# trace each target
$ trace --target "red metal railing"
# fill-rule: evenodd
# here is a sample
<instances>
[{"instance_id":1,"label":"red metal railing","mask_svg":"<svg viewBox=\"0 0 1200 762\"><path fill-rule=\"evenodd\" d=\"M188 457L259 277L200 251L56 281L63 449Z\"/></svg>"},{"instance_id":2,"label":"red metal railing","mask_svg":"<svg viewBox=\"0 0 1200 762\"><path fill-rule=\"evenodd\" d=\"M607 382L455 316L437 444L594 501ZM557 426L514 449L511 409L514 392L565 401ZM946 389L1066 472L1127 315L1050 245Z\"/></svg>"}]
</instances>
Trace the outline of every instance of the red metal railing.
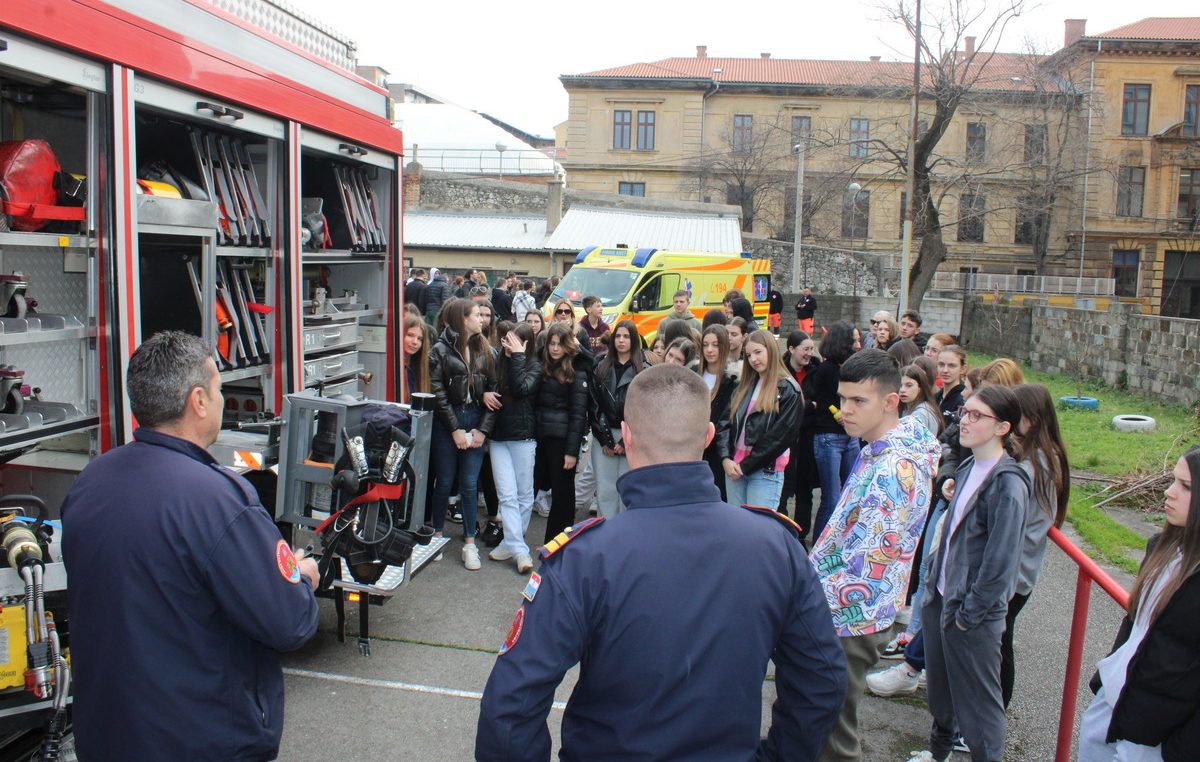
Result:
<instances>
[{"instance_id":1,"label":"red metal railing","mask_svg":"<svg viewBox=\"0 0 1200 762\"><path fill-rule=\"evenodd\" d=\"M1124 609L1128 608L1129 593L1089 557L1056 528L1052 528L1048 536L1079 566L1067 660L1055 757L1056 762L1070 762L1078 689L1080 682L1084 644L1092 581L1094 582Z\"/></svg>"}]
</instances>

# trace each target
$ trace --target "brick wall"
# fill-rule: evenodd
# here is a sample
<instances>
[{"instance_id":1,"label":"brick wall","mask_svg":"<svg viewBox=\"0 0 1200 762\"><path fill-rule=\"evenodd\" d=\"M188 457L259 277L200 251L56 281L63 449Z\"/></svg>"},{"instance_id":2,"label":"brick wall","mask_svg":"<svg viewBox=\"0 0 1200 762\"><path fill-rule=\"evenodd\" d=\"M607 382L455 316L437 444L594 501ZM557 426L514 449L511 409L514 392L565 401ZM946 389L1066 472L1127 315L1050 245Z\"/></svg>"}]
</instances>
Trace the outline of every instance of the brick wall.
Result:
<instances>
[{"instance_id":1,"label":"brick wall","mask_svg":"<svg viewBox=\"0 0 1200 762\"><path fill-rule=\"evenodd\" d=\"M1200 400L1200 321L1140 315L1138 306L1115 304L1106 312L1050 307L1036 303L1030 306L985 306L977 297L968 304L963 332L965 345L976 351L1019 359L1040 370L1093 379L1169 402L1191 405Z\"/></svg>"}]
</instances>

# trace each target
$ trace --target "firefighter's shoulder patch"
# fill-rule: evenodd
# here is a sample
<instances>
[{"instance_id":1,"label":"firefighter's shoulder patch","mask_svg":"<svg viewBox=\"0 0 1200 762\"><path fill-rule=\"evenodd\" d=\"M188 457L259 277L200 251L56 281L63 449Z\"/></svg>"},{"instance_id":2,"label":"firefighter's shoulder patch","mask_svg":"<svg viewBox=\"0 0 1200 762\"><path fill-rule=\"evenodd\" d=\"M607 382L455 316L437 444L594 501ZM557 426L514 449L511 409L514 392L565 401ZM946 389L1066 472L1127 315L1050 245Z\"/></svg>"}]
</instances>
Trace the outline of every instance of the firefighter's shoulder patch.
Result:
<instances>
[{"instance_id":1,"label":"firefighter's shoulder patch","mask_svg":"<svg viewBox=\"0 0 1200 762\"><path fill-rule=\"evenodd\" d=\"M801 531L800 526L786 515L774 509L767 507L742 504L741 507L753 513L770 516L786 526L795 537L799 538Z\"/></svg>"},{"instance_id":2,"label":"firefighter's shoulder patch","mask_svg":"<svg viewBox=\"0 0 1200 762\"><path fill-rule=\"evenodd\" d=\"M549 558L586 531L590 530L601 525L606 520L602 517L594 517L567 528L552 539L538 550L543 559Z\"/></svg>"}]
</instances>

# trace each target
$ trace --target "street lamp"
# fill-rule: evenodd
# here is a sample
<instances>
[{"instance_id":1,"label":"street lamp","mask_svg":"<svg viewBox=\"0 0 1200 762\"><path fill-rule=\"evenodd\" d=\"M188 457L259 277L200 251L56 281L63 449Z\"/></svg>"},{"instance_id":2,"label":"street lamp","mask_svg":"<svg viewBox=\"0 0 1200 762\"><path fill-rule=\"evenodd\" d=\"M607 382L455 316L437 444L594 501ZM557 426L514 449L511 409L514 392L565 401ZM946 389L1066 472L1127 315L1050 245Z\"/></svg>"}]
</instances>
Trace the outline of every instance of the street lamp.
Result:
<instances>
[{"instance_id":1,"label":"street lamp","mask_svg":"<svg viewBox=\"0 0 1200 762\"><path fill-rule=\"evenodd\" d=\"M793 146L798 158L797 165L797 183L794 220L794 245L791 280L791 292L798 295L801 290L802 234L802 221L804 186L805 165L807 142L807 136L802 136L800 142Z\"/></svg>"},{"instance_id":2,"label":"street lamp","mask_svg":"<svg viewBox=\"0 0 1200 762\"><path fill-rule=\"evenodd\" d=\"M509 148L504 142L496 142L495 148L499 154L499 178L503 179L503 153Z\"/></svg>"}]
</instances>

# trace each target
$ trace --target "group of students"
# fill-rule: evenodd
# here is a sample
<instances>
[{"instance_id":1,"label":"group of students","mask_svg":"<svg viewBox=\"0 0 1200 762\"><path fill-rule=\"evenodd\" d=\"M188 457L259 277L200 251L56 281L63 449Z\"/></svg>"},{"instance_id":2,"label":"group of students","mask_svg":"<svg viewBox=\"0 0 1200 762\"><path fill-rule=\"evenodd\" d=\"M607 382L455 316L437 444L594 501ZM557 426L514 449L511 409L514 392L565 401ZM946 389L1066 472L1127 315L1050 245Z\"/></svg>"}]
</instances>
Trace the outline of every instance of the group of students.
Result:
<instances>
[{"instance_id":1,"label":"group of students","mask_svg":"<svg viewBox=\"0 0 1200 762\"><path fill-rule=\"evenodd\" d=\"M569 300L555 302L548 322L534 310L522 322L496 321L488 298L452 299L442 306L431 329L416 311L404 320L408 393L429 392L435 404L429 512L436 532L443 531L454 491L462 514L465 568L479 569L477 498L485 457L489 459L502 533L489 557L528 573L534 566L525 536L536 498L550 495L544 543L575 522L578 508L594 500L597 513L610 518L624 510L615 482L628 469L620 436L626 389L648 364L673 363L693 368L708 384L714 436L703 454L726 502L787 508L812 545L811 560L822 579L850 669L850 696L821 759L858 758L856 701L864 687L882 696L910 692L924 682L933 719L929 750L914 754L914 760L945 760L956 747L978 760L1003 759L1006 715L1015 679L1012 632L1039 576L1050 527L1063 523L1069 494L1069 469L1052 399L1044 386L1025 383L1018 365L1007 358L970 370L965 351L946 333L891 340L887 321L875 317L867 353L859 330L845 320L825 328L819 351L808 332L792 331L782 352L777 337L756 327L748 300L735 292L701 320L691 313L687 292L682 292L648 346L632 321L604 324L600 300L587 296L582 320ZM1189 576L1200 564L1200 541L1190 513L1190 480L1200 465L1200 449L1181 459L1168 498L1168 526L1140 573L1120 644L1097 673L1103 687L1085 718L1080 759L1173 759L1167 750L1199 722L1195 698L1182 699L1157 682L1159 663L1178 653L1181 628L1193 614L1174 601L1193 594ZM899 421L888 430L866 432L870 402L846 393L871 380ZM1143 723L1149 700L1160 700L1171 694L1173 717L1191 722L1156 737L1147 728L1168 728L1165 720ZM911 611L904 633L889 641L892 623ZM880 657L901 659L893 668L868 674ZM848 572L847 557L862 552L862 567ZM1168 744L1157 750L1128 750L1149 741ZM814 518L811 490L820 487L822 496Z\"/></svg>"}]
</instances>

